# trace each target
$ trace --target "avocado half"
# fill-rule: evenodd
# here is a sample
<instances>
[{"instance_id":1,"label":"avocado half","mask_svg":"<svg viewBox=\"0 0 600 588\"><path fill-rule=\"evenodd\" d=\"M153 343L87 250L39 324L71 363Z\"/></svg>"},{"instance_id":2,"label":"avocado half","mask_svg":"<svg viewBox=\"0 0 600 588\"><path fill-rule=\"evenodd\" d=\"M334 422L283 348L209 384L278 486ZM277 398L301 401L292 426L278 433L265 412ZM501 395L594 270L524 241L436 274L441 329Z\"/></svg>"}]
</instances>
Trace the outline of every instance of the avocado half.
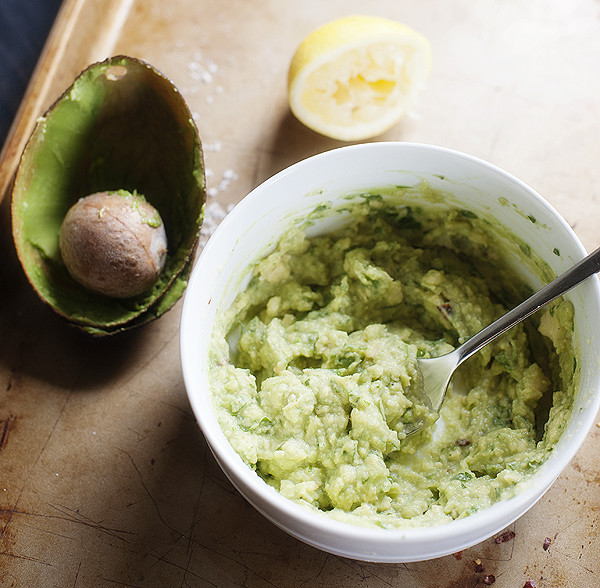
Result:
<instances>
[{"instance_id":1,"label":"avocado half","mask_svg":"<svg viewBox=\"0 0 600 588\"><path fill-rule=\"evenodd\" d=\"M185 289L201 227L206 196L203 152L196 127L185 101L173 83L149 64L133 57L117 56L88 67L38 121L22 155L12 192L12 229L17 255L30 283L43 301L73 324L94 335L105 335L143 324L163 314L180 298ZM142 194L158 211L164 222L168 243L167 257L164 269L153 287L139 296L123 300L110 298L93 292L78 284L69 274L61 258L59 243L61 223L69 208L80 198L93 193L121 189Z\"/></svg>"}]
</instances>

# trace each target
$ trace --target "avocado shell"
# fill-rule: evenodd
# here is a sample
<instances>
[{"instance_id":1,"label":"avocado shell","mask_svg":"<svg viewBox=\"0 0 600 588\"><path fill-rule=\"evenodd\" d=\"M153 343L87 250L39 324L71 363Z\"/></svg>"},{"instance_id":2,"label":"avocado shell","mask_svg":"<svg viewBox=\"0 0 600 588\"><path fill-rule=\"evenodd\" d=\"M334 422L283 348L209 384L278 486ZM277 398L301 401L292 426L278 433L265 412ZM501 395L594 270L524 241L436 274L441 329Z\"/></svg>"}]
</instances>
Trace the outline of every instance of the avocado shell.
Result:
<instances>
[{"instance_id":1,"label":"avocado shell","mask_svg":"<svg viewBox=\"0 0 600 588\"><path fill-rule=\"evenodd\" d=\"M183 294L200 231L206 194L203 155L198 133L187 105L173 83L150 65L136 58L117 56L92 65L82 72L70 87L38 121L21 157L12 194L12 228L17 254L29 281L42 300L72 323L95 335L111 334L153 320L168 310ZM61 259L59 241L61 223L69 208L80 198L92 193L120 189L141 194L157 209L165 224L168 246L165 268L152 288L139 296L123 300L114 299L89 291L73 280Z\"/></svg>"}]
</instances>

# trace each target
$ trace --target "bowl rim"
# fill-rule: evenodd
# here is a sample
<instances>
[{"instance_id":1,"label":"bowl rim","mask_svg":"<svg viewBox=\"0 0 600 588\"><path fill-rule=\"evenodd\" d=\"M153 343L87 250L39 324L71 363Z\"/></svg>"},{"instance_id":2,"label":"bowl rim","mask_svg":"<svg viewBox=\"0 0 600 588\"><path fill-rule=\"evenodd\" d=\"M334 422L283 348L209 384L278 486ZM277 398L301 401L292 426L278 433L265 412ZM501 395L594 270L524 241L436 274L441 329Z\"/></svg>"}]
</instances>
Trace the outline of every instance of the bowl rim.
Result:
<instances>
[{"instance_id":1,"label":"bowl rim","mask_svg":"<svg viewBox=\"0 0 600 588\"><path fill-rule=\"evenodd\" d=\"M410 545L417 550L433 541L448 540L455 536L477 534L477 539L470 544L481 542L481 527L496 528L488 537L505 528L530 508L550 487L578 451L593 424L600 405L600 395L596 392L587 415L583 415L583 424L566 439L564 433L559 441L562 450L553 451L515 496L500 501L467 517L429 526L390 528L364 526L335 519L285 497L267 483L247 465L232 447L218 424L214 411L206 411L203 401L211 403L210 391L197 390L198 383L191 367L195 363L192 325L198 312L197 291L203 288L203 272L205 261L222 239L228 238L229 228L237 216L242 215L262 193L289 175L297 173L319 161L351 151L372 151L394 149L402 151L426 151L464 160L502 177L522 190L541 207L546 209L569 237L582 258L586 251L576 234L554 207L532 188L512 174L485 160L450 148L422 143L383 141L342 146L310 156L287 167L258 185L245 196L222 221L208 241L194 266L184 298L181 317L180 340L181 364L188 398L199 425L215 458L231 482L254 507L277 525L276 516L257 506L254 499L256 494L278 513L304 527L311 527L318 533L371 544L375 547L393 544L398 547ZM598 279L595 275L587 286L593 291L596 301L600 300L600 287ZM513 513L508 517L500 517L498 511ZM501 525L493 524L502 518ZM532 503L532 496L540 494ZM439 556L452 552L442 551Z\"/></svg>"}]
</instances>

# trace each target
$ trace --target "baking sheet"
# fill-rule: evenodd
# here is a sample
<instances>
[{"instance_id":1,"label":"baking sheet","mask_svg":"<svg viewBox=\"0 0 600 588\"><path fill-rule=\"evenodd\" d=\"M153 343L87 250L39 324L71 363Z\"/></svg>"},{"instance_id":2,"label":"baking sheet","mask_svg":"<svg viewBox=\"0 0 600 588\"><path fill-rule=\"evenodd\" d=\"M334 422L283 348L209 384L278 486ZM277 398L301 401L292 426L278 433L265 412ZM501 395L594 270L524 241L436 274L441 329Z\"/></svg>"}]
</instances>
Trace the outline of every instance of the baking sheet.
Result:
<instances>
[{"instance_id":1,"label":"baking sheet","mask_svg":"<svg viewBox=\"0 0 600 588\"><path fill-rule=\"evenodd\" d=\"M18 264L9 235L9 191L20 154L36 119L88 64L119 53L145 58L174 81L191 107L204 145L210 195L204 239L234 203L275 172L307 156L342 145L307 130L290 115L286 99L287 66L298 43L315 27L340 16L367 10L358 0L288 3L275 0L105 0L66 0L4 149L0 172L0 245L4 254L0 266L0 575L7 586L402 586L407 588L481 586L485 575L494 574L496 587L522 587L528 579L541 586L594 586L600 573L600 427L594 427L579 453L548 493L530 512L509 527L515 538L500 544L491 539L460 554L428 562L392 565L370 564L328 555L287 536L254 511L225 479L209 452L188 405L179 364L178 325L181 304L147 327L109 340L92 340L68 327L35 297ZM378 0L368 4L368 13L399 19L425 34L432 43L435 66L420 104L399 125L377 140L415 141L452 147L488 160L520 177L550 201L574 228L588 250L599 246L600 191L600 6L593 0L552 1L461 0Z\"/></svg>"}]
</instances>

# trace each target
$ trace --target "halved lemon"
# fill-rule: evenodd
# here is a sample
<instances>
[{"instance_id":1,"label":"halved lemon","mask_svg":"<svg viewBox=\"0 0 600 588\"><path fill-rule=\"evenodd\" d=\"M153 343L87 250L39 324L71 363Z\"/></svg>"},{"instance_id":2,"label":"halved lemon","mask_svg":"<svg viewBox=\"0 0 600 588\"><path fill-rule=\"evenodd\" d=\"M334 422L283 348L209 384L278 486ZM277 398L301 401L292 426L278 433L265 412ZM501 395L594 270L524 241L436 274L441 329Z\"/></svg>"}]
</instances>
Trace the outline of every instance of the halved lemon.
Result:
<instances>
[{"instance_id":1,"label":"halved lemon","mask_svg":"<svg viewBox=\"0 0 600 588\"><path fill-rule=\"evenodd\" d=\"M383 133L395 124L414 104L425 85L431 69L431 47L426 37L404 24L385 18L360 15L353 15L336 20L322 26L307 36L295 52L288 73L288 97L291 110L298 120L316 132L332 138L347 141L366 139Z\"/></svg>"}]
</instances>

